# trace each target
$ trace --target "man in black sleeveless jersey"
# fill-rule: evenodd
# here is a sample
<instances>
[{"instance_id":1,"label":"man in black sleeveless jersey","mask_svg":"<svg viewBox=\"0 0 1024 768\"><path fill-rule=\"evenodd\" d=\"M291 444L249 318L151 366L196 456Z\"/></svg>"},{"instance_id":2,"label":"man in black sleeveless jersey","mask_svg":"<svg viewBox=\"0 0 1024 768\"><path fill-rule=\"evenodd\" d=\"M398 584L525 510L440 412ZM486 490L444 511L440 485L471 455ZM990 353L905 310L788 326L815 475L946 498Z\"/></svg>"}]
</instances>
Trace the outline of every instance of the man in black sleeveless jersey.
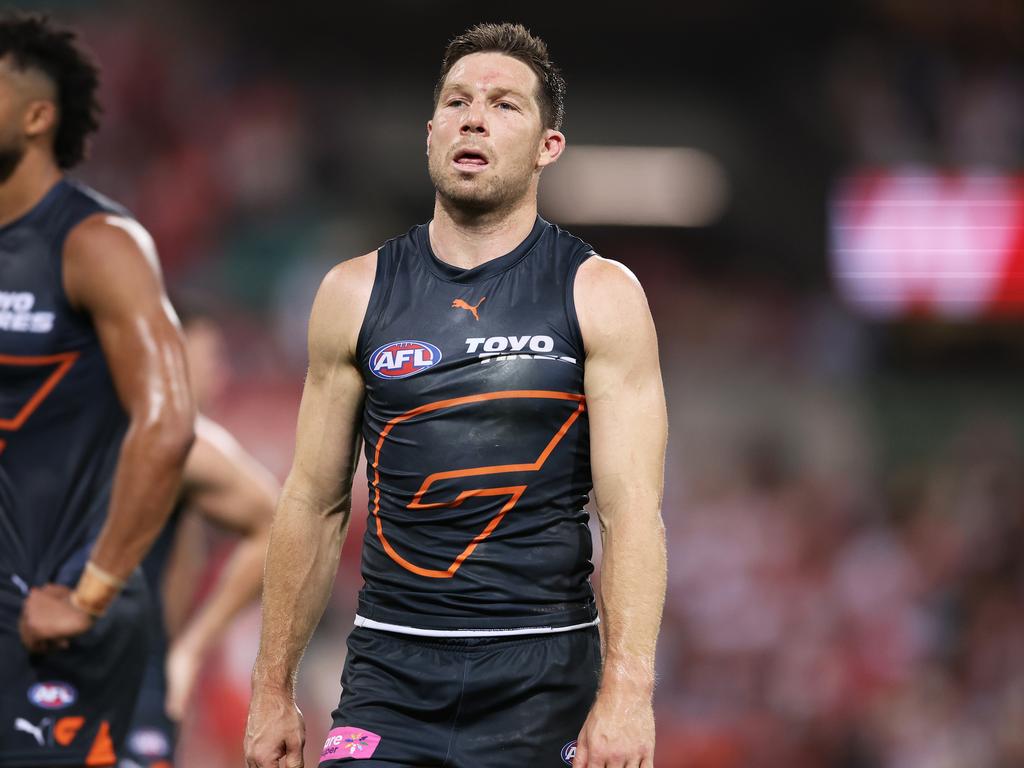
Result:
<instances>
[{"instance_id":1,"label":"man in black sleeveless jersey","mask_svg":"<svg viewBox=\"0 0 1024 768\"><path fill-rule=\"evenodd\" d=\"M342 680L343 693L319 761L326 768L364 760L366 766L651 768L655 739L652 699L655 645L665 588L665 550L660 511L666 420L654 328L642 290L628 269L596 256L590 246L537 216L537 188L542 170L557 160L566 143L560 128L564 85L542 42L518 25L479 25L448 44L427 132L428 166L437 192L433 220L363 256L340 264L325 278L313 307L309 333L310 364L298 422L296 456L273 524L265 577L261 646L255 667L246 744L249 767L301 766L304 728L292 691L299 658L326 604L349 516L351 477L361 436L365 444L371 505L362 558L363 586ZM604 537L602 592L603 652L590 580L591 542L584 505L593 487Z\"/></svg>"},{"instance_id":2,"label":"man in black sleeveless jersey","mask_svg":"<svg viewBox=\"0 0 1024 768\"><path fill-rule=\"evenodd\" d=\"M0 659L0 764L7 766L113 766L117 746L124 737L142 673L149 620L148 597L136 568L169 514L193 435L194 411L179 328L164 294L156 253L148 234L120 207L63 175L82 159L87 136L97 127L97 72L69 32L55 28L43 17L13 15L0 18Z\"/></svg>"}]
</instances>

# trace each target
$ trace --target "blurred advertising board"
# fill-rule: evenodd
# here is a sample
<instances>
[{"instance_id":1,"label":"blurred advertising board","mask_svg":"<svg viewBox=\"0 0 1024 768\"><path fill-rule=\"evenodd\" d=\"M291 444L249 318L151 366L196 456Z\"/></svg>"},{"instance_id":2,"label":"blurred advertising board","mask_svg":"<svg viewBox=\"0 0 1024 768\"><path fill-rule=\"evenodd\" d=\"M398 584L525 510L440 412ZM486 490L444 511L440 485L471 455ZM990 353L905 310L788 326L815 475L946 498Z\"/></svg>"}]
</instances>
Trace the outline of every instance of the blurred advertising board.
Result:
<instances>
[{"instance_id":1,"label":"blurred advertising board","mask_svg":"<svg viewBox=\"0 0 1024 768\"><path fill-rule=\"evenodd\" d=\"M841 296L863 314L884 320L912 316L964 320L1024 315L1024 176L973 172L946 172L897 169L856 173L840 180L833 190L829 214L829 252L834 283Z\"/></svg>"}]
</instances>

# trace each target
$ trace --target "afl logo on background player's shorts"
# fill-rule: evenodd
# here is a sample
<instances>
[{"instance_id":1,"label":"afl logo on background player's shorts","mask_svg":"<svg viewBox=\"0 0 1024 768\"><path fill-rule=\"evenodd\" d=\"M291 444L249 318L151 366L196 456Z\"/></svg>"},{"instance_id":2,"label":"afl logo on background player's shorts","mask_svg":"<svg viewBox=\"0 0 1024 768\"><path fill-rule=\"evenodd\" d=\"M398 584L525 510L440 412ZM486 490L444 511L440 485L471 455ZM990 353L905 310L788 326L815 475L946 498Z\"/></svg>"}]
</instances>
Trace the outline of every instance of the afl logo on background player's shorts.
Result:
<instances>
[{"instance_id":1,"label":"afl logo on background player's shorts","mask_svg":"<svg viewBox=\"0 0 1024 768\"><path fill-rule=\"evenodd\" d=\"M77 693L74 687L67 683L55 681L35 683L28 691L28 697L31 703L40 708L52 710L64 709L74 704L77 699Z\"/></svg>"},{"instance_id":2,"label":"afl logo on background player's shorts","mask_svg":"<svg viewBox=\"0 0 1024 768\"><path fill-rule=\"evenodd\" d=\"M170 739L162 730L155 728L139 728L130 733L128 739L128 745L133 752L140 756L152 758L159 758L169 756L171 749Z\"/></svg>"},{"instance_id":3,"label":"afl logo on background player's shorts","mask_svg":"<svg viewBox=\"0 0 1024 768\"><path fill-rule=\"evenodd\" d=\"M441 359L442 355L438 347L426 342L411 340L390 342L380 347L371 355L369 363L371 372L380 378L389 379L405 378L421 372L437 364Z\"/></svg>"}]
</instances>

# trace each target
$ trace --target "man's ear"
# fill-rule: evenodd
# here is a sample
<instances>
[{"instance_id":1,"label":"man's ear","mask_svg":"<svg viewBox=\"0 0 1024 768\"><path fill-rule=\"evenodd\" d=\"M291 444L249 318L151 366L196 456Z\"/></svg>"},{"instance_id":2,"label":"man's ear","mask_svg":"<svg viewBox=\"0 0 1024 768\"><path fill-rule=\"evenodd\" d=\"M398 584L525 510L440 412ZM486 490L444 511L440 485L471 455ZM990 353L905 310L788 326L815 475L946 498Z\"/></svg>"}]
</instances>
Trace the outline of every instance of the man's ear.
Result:
<instances>
[{"instance_id":1,"label":"man's ear","mask_svg":"<svg viewBox=\"0 0 1024 768\"><path fill-rule=\"evenodd\" d=\"M538 168L543 168L556 162L564 150L566 145L566 138L561 132L553 129L545 129L542 139L537 164Z\"/></svg>"},{"instance_id":2,"label":"man's ear","mask_svg":"<svg viewBox=\"0 0 1024 768\"><path fill-rule=\"evenodd\" d=\"M57 107L52 101L40 99L29 103L24 116L23 126L25 134L31 138L44 134L54 129L57 121Z\"/></svg>"}]
</instances>

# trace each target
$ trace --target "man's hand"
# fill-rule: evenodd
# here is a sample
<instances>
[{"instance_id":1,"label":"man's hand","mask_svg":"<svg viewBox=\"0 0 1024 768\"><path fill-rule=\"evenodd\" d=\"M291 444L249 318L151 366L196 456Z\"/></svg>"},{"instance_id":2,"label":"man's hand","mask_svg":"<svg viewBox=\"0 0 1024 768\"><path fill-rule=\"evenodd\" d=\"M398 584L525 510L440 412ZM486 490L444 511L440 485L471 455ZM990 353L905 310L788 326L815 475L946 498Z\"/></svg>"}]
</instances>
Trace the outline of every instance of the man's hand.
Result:
<instances>
[{"instance_id":1,"label":"man's hand","mask_svg":"<svg viewBox=\"0 0 1024 768\"><path fill-rule=\"evenodd\" d=\"M652 702L649 695L600 691L578 737L576 754L573 763L573 768L654 768L655 727Z\"/></svg>"},{"instance_id":2,"label":"man's hand","mask_svg":"<svg viewBox=\"0 0 1024 768\"><path fill-rule=\"evenodd\" d=\"M290 693L256 689L251 699L245 735L245 755L247 768L278 768L280 760L284 759L283 768L303 768L303 749L305 741L305 728L302 714Z\"/></svg>"},{"instance_id":3,"label":"man's hand","mask_svg":"<svg viewBox=\"0 0 1024 768\"><path fill-rule=\"evenodd\" d=\"M167 691L165 701L165 711L172 720L179 722L183 719L185 710L194 688L203 660L202 649L194 647L186 641L178 640L171 647L167 655L165 666L167 681Z\"/></svg>"},{"instance_id":4,"label":"man's hand","mask_svg":"<svg viewBox=\"0 0 1024 768\"><path fill-rule=\"evenodd\" d=\"M54 584L47 584L42 587L31 589L24 603L19 621L19 633L24 646L32 653L37 654L68 647L70 639L82 634L90 629L95 621L94 617L74 605L71 601L71 590L65 586Z\"/></svg>"}]
</instances>

